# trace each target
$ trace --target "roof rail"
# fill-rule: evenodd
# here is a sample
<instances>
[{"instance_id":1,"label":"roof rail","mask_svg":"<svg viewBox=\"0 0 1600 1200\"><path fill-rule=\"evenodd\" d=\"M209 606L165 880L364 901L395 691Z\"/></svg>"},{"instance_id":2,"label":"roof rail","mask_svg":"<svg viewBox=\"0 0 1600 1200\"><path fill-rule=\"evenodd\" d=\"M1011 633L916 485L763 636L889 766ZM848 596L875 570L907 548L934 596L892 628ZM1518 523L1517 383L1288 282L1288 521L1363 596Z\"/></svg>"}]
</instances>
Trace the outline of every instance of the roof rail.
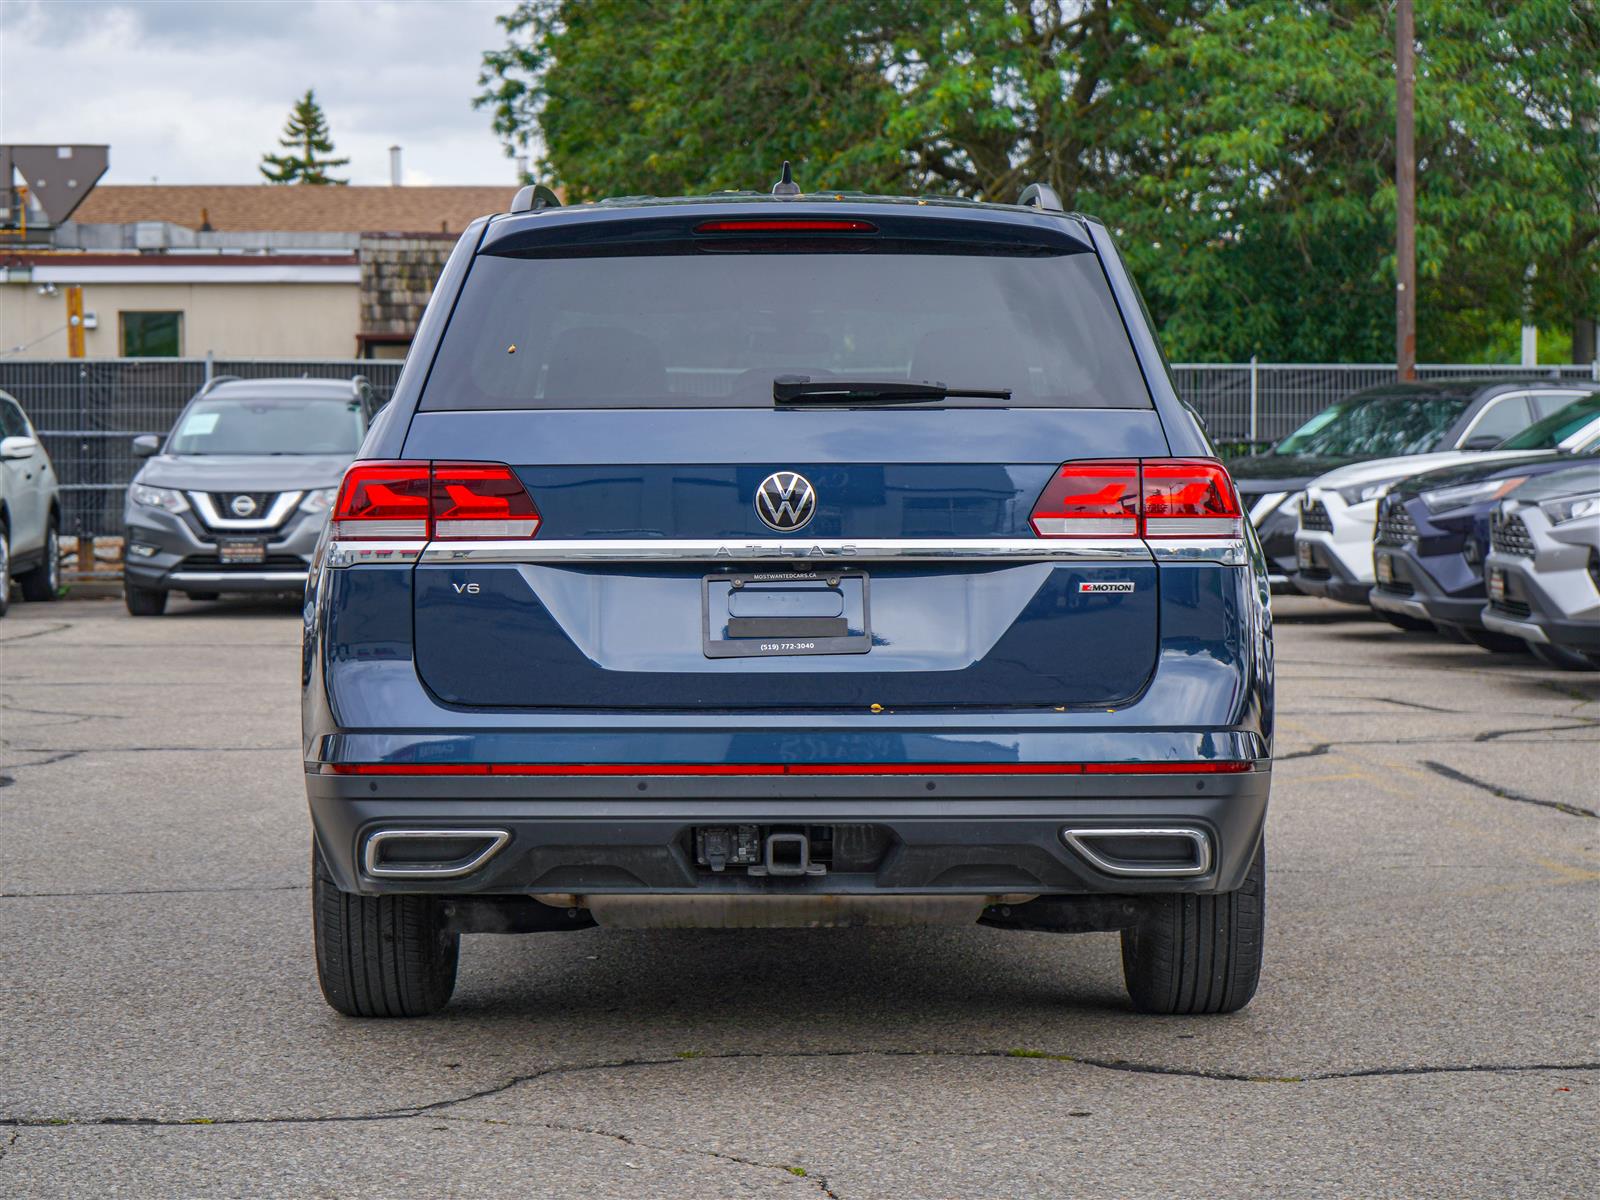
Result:
<instances>
[{"instance_id":1,"label":"roof rail","mask_svg":"<svg viewBox=\"0 0 1600 1200\"><path fill-rule=\"evenodd\" d=\"M1065 212L1064 207L1058 194L1049 184L1035 182L1026 186L1018 198L1019 205L1035 207L1045 212Z\"/></svg>"},{"instance_id":2,"label":"roof rail","mask_svg":"<svg viewBox=\"0 0 1600 1200\"><path fill-rule=\"evenodd\" d=\"M231 374L218 374L213 376L204 382L197 395L204 395L222 383L242 381L242 377Z\"/></svg>"},{"instance_id":3,"label":"roof rail","mask_svg":"<svg viewBox=\"0 0 1600 1200\"><path fill-rule=\"evenodd\" d=\"M530 184L519 189L515 195L508 211L512 213L536 212L546 208L561 207L560 199L553 190L543 184Z\"/></svg>"}]
</instances>

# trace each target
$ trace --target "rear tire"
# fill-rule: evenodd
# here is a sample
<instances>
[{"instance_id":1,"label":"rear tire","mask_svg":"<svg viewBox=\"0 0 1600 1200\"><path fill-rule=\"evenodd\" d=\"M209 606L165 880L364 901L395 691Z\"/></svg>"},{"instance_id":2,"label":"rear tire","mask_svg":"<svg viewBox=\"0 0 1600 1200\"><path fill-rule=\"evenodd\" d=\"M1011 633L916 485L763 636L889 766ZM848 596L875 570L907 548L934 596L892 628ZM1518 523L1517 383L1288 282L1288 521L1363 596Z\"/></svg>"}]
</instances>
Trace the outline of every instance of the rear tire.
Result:
<instances>
[{"instance_id":1,"label":"rear tire","mask_svg":"<svg viewBox=\"0 0 1600 1200\"><path fill-rule=\"evenodd\" d=\"M1264 943L1265 843L1263 838L1240 889L1217 895L1176 895L1148 898L1149 906L1136 925L1121 934L1125 983L1136 1010L1148 1013L1184 1015L1234 1012L1248 1005L1258 986Z\"/></svg>"},{"instance_id":2,"label":"rear tire","mask_svg":"<svg viewBox=\"0 0 1600 1200\"><path fill-rule=\"evenodd\" d=\"M1462 632L1465 638L1474 645L1493 653L1510 654L1526 654L1529 649L1528 643L1522 639L1505 633L1473 627L1462 627Z\"/></svg>"},{"instance_id":3,"label":"rear tire","mask_svg":"<svg viewBox=\"0 0 1600 1200\"><path fill-rule=\"evenodd\" d=\"M158 589L149 589L137 587L124 583L124 597L127 610L132 616L157 616L163 613L167 604L168 592Z\"/></svg>"},{"instance_id":4,"label":"rear tire","mask_svg":"<svg viewBox=\"0 0 1600 1200\"><path fill-rule=\"evenodd\" d=\"M1593 671L1600 670L1600 660L1592 656L1576 651L1553 645L1529 642L1527 647L1540 662L1555 669L1571 671Z\"/></svg>"},{"instance_id":5,"label":"rear tire","mask_svg":"<svg viewBox=\"0 0 1600 1200\"><path fill-rule=\"evenodd\" d=\"M1435 627L1431 621L1385 610L1375 610L1376 614L1384 620L1397 628L1409 632L1434 632Z\"/></svg>"},{"instance_id":6,"label":"rear tire","mask_svg":"<svg viewBox=\"0 0 1600 1200\"><path fill-rule=\"evenodd\" d=\"M456 983L460 936L443 930L442 904L434 897L408 895L364 896L341 892L328 872L319 850L313 841L313 916L318 981L327 1003L337 1011L352 1017L417 1017L439 1012L448 1003Z\"/></svg>"},{"instance_id":7,"label":"rear tire","mask_svg":"<svg viewBox=\"0 0 1600 1200\"><path fill-rule=\"evenodd\" d=\"M53 517L47 530L43 563L17 578L23 597L30 602L52 601L59 597L61 584L59 538L56 522Z\"/></svg>"}]
</instances>

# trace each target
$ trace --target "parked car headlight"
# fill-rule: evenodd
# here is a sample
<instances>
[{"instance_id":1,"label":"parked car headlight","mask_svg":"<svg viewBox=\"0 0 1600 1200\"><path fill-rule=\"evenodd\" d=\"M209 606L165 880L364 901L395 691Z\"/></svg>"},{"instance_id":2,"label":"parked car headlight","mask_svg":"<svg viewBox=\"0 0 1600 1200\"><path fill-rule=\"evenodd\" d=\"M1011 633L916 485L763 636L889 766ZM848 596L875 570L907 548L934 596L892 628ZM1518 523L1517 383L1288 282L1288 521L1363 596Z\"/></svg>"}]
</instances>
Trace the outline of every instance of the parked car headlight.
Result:
<instances>
[{"instance_id":1,"label":"parked car headlight","mask_svg":"<svg viewBox=\"0 0 1600 1200\"><path fill-rule=\"evenodd\" d=\"M1588 493L1540 502L1539 506L1551 523L1556 525L1585 518L1600 516L1600 493Z\"/></svg>"},{"instance_id":2,"label":"parked car headlight","mask_svg":"<svg viewBox=\"0 0 1600 1200\"><path fill-rule=\"evenodd\" d=\"M1395 481L1384 481L1380 482L1354 485L1336 490L1348 506L1380 498L1391 489Z\"/></svg>"},{"instance_id":3,"label":"parked car headlight","mask_svg":"<svg viewBox=\"0 0 1600 1200\"><path fill-rule=\"evenodd\" d=\"M1421 493L1421 498L1431 514L1483 502L1497 500L1525 481L1527 477L1513 477L1506 479L1487 480L1441 488Z\"/></svg>"},{"instance_id":4,"label":"parked car headlight","mask_svg":"<svg viewBox=\"0 0 1600 1200\"><path fill-rule=\"evenodd\" d=\"M338 487L311 490L307 493L300 503L299 507L301 511L312 514L319 514L327 512L333 505L337 497Z\"/></svg>"},{"instance_id":5,"label":"parked car headlight","mask_svg":"<svg viewBox=\"0 0 1600 1200\"><path fill-rule=\"evenodd\" d=\"M186 511L190 506L181 491L134 483L130 490L130 495L135 504L177 514Z\"/></svg>"}]
</instances>

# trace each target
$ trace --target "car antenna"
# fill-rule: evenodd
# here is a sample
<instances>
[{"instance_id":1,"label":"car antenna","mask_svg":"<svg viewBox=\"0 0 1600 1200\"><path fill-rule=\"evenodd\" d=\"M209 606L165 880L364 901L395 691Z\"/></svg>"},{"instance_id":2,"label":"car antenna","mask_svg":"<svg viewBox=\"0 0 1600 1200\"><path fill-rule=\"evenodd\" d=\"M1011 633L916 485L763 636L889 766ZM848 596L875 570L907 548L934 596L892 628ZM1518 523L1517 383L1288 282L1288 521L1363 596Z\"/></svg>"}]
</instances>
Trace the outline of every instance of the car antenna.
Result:
<instances>
[{"instance_id":1,"label":"car antenna","mask_svg":"<svg viewBox=\"0 0 1600 1200\"><path fill-rule=\"evenodd\" d=\"M782 196L799 195L801 190L798 184L794 182L792 175L791 164L789 160L784 160L782 164L781 177L772 187L772 194Z\"/></svg>"}]
</instances>

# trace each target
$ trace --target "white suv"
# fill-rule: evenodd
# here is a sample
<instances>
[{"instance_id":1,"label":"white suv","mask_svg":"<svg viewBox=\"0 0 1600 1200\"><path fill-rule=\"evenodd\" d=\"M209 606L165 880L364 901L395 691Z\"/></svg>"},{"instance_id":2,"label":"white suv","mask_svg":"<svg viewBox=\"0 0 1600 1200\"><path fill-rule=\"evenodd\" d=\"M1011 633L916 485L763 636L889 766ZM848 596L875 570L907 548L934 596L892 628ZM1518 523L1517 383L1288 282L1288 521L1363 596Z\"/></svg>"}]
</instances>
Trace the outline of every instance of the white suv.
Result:
<instances>
[{"instance_id":1,"label":"white suv","mask_svg":"<svg viewBox=\"0 0 1600 1200\"><path fill-rule=\"evenodd\" d=\"M59 545L60 509L57 477L46 451L15 398L0 391L0 616L7 611L13 579L19 584L25 600L55 600L60 588Z\"/></svg>"},{"instance_id":2,"label":"white suv","mask_svg":"<svg viewBox=\"0 0 1600 1200\"><path fill-rule=\"evenodd\" d=\"M1295 541L1297 571L1292 577L1295 586L1304 593L1364 606L1376 579L1372 546L1379 500L1396 484L1421 473L1469 462L1490 462L1544 454L1552 450L1587 453L1600 437L1600 415L1592 394L1569 403L1492 450L1454 450L1373 460L1338 468L1311 481L1301 499ZM1380 610L1379 615L1404 628L1424 628L1431 623ZM1573 432L1574 418L1582 424Z\"/></svg>"}]
</instances>

